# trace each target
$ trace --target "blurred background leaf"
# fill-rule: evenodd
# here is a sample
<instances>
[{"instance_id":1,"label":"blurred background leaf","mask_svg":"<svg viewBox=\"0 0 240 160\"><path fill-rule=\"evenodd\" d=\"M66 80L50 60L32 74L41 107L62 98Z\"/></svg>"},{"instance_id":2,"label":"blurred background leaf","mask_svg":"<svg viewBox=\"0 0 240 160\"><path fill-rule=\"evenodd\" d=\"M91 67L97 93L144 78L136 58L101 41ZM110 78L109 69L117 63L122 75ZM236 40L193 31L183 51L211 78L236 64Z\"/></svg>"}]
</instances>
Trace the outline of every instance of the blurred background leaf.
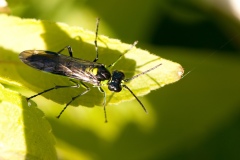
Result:
<instances>
[{"instance_id":1,"label":"blurred background leaf","mask_svg":"<svg viewBox=\"0 0 240 160\"><path fill-rule=\"evenodd\" d=\"M0 140L1 144L0 149L0 159L20 159L57 159L57 157L53 135L51 131L51 127L45 118L43 118L43 113L38 108L34 107L28 107L25 99L18 93L6 88L0 84L0 122L1 126L0 135Z\"/></svg>"},{"instance_id":2,"label":"blurred background leaf","mask_svg":"<svg viewBox=\"0 0 240 160\"><path fill-rule=\"evenodd\" d=\"M162 57L178 62L185 68L185 72L192 71L179 82L155 91L141 99L149 111L148 115L144 114L135 101L125 103L115 106L108 106L109 124L103 124L101 108L69 108L67 115L58 120L54 118L61 109L49 100L38 98L34 100L45 113L51 124L56 137L59 159L124 159L128 160L162 159L166 160L193 159L240 159L240 125L240 98L239 94L240 88L240 58L239 54L240 32L239 14L240 6L238 0L158 0L140 1L114 0L110 1L104 0L100 1L94 0L71 0L67 1L59 0L46 1L22 0L8 0L9 6L13 15L25 18L31 18L62 22L72 25L80 26L95 31L95 17L101 17L100 33L110 37L120 39L124 42L131 44L134 40L139 40L138 47L145 49Z\"/></svg>"}]
</instances>

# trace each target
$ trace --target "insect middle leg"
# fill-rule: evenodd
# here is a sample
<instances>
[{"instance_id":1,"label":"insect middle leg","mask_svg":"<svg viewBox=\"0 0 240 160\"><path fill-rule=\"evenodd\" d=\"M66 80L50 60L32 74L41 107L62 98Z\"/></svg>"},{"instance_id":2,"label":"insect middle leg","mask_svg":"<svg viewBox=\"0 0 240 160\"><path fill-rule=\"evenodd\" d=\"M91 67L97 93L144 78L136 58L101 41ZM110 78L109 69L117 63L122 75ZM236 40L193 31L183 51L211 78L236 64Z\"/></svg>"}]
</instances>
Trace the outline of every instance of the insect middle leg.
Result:
<instances>
[{"instance_id":1,"label":"insect middle leg","mask_svg":"<svg viewBox=\"0 0 240 160\"><path fill-rule=\"evenodd\" d=\"M104 94L104 98L103 103L104 110L105 122L106 124L108 122L107 118L106 107L106 92L100 87L98 87L99 91Z\"/></svg>"},{"instance_id":2,"label":"insect middle leg","mask_svg":"<svg viewBox=\"0 0 240 160\"><path fill-rule=\"evenodd\" d=\"M97 42L98 36L98 30L99 26L100 18L97 18L96 27L95 36L94 45L95 43L96 56L94 60L93 61L93 62L97 62L98 58L98 46Z\"/></svg>"}]
</instances>

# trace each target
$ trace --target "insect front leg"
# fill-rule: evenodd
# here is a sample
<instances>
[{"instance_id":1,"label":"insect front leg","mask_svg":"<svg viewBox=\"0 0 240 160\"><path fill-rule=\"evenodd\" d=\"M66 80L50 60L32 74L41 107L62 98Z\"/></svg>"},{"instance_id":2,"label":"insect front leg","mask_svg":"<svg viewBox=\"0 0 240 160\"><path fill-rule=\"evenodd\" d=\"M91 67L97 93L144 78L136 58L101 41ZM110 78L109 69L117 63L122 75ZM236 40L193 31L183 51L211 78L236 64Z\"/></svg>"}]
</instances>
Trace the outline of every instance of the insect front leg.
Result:
<instances>
[{"instance_id":1,"label":"insect front leg","mask_svg":"<svg viewBox=\"0 0 240 160\"><path fill-rule=\"evenodd\" d=\"M120 60L121 60L122 57L127 53L134 47L137 45L138 41L135 41L128 50L127 50L121 55L120 55L118 59L109 65L108 64L107 68L111 68Z\"/></svg>"},{"instance_id":2,"label":"insect front leg","mask_svg":"<svg viewBox=\"0 0 240 160\"><path fill-rule=\"evenodd\" d=\"M81 85L85 88L87 89L83 92L74 97L72 97L72 98L66 105L62 110L57 117L57 118L61 118L60 117L62 114L73 101L79 97L85 94L90 91L90 89L87 85L80 81ZM80 87L78 83L78 89Z\"/></svg>"},{"instance_id":3,"label":"insect front leg","mask_svg":"<svg viewBox=\"0 0 240 160\"><path fill-rule=\"evenodd\" d=\"M69 45L65 47L56 53L60 53L67 48L69 53L70 57L73 57L73 54L72 47Z\"/></svg>"},{"instance_id":4,"label":"insect front leg","mask_svg":"<svg viewBox=\"0 0 240 160\"><path fill-rule=\"evenodd\" d=\"M27 101L29 106L30 106L29 100L33 98L43 94L44 93L48 92L55 89L66 88L79 88L79 84L76 82L70 79L71 82L75 84L73 85L68 85L64 86L56 85L53 87L45 90L37 94L30 97L26 98Z\"/></svg>"},{"instance_id":5,"label":"insect front leg","mask_svg":"<svg viewBox=\"0 0 240 160\"><path fill-rule=\"evenodd\" d=\"M108 121L107 119L106 106L106 92L100 87L98 87L99 90L102 94L103 92L104 97L103 104L104 109L105 123L109 122Z\"/></svg>"}]
</instances>

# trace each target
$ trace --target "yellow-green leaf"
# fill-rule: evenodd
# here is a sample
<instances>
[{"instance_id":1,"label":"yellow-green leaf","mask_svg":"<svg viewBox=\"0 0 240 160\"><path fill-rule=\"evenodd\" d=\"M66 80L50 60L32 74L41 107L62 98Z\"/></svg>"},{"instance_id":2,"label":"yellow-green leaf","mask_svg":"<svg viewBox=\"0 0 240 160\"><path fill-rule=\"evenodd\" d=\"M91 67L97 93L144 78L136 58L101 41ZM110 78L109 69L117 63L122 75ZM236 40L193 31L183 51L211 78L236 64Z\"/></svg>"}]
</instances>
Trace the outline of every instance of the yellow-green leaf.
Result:
<instances>
[{"instance_id":1,"label":"yellow-green leaf","mask_svg":"<svg viewBox=\"0 0 240 160\"><path fill-rule=\"evenodd\" d=\"M56 152L54 146L54 140L51 131L51 129L47 121L43 118L43 114L40 110L35 107L28 107L25 99L16 92L10 90L5 88L0 83L0 127L1 125L0 134L0 159L16 159L20 160L29 159L56 159Z\"/></svg>"},{"instance_id":2,"label":"yellow-green leaf","mask_svg":"<svg viewBox=\"0 0 240 160\"><path fill-rule=\"evenodd\" d=\"M49 50L57 52L58 51L67 45L73 46L73 56L76 57L88 60L93 60L95 57L95 49L94 45L95 33L83 29L79 27L74 27L61 23L56 23L31 19L21 19L16 17L4 15L0 15L0 57L1 66L0 71L0 77L5 80L13 81L37 93L54 86L55 85L64 85L69 84L68 78L45 73L31 68L20 61L18 57L19 53L25 50L31 50L35 49L40 50ZM148 69L161 63L162 65L156 69L131 81L126 83L131 90L138 96L142 96L148 93L152 90L157 89L165 85L179 80L183 72L183 68L178 64L149 53L148 51L133 47L113 68L113 70L121 70L126 74L126 78L129 78ZM109 38L105 36L100 35L98 39L99 51L99 58L98 62L108 65L112 63L123 53L130 48L131 44L125 44L118 40ZM92 107L96 105L101 106L103 101L103 96L95 86L90 92L76 100L72 105L77 106L81 105L84 106ZM58 103L62 104L67 102L74 96L82 92L84 89L60 89L42 95ZM121 92L113 94L105 87L102 88L107 92L107 100L109 104L115 104L123 101L135 99L126 89ZM62 54L68 54L67 52ZM10 83L14 85L16 83Z\"/></svg>"}]
</instances>

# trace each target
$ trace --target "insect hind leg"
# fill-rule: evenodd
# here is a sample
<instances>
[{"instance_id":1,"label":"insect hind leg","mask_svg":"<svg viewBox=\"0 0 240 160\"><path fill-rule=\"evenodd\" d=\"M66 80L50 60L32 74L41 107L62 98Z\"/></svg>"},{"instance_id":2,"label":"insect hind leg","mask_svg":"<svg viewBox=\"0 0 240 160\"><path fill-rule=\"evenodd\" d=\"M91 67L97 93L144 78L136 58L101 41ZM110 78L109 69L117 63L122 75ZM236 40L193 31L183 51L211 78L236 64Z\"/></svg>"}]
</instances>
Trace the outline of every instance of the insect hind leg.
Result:
<instances>
[{"instance_id":1,"label":"insect hind leg","mask_svg":"<svg viewBox=\"0 0 240 160\"><path fill-rule=\"evenodd\" d=\"M75 84L73 85L68 85L64 86L56 85L53 87L45 90L39 93L27 98L26 99L28 103L28 105L30 105L29 100L33 98L48 92L55 89L66 88L79 88L80 87L78 83L70 79L71 82Z\"/></svg>"},{"instance_id":2,"label":"insect hind leg","mask_svg":"<svg viewBox=\"0 0 240 160\"><path fill-rule=\"evenodd\" d=\"M60 53L67 48L69 53L70 57L73 57L73 54L72 47L69 45L65 47L56 53Z\"/></svg>"},{"instance_id":3,"label":"insect hind leg","mask_svg":"<svg viewBox=\"0 0 240 160\"><path fill-rule=\"evenodd\" d=\"M83 95L90 91L90 89L87 85L82 82L79 82L87 89L85 91L81 93L74 97L72 97L72 98L66 105L59 114L56 118L60 118L60 117L62 114L73 101Z\"/></svg>"}]
</instances>

